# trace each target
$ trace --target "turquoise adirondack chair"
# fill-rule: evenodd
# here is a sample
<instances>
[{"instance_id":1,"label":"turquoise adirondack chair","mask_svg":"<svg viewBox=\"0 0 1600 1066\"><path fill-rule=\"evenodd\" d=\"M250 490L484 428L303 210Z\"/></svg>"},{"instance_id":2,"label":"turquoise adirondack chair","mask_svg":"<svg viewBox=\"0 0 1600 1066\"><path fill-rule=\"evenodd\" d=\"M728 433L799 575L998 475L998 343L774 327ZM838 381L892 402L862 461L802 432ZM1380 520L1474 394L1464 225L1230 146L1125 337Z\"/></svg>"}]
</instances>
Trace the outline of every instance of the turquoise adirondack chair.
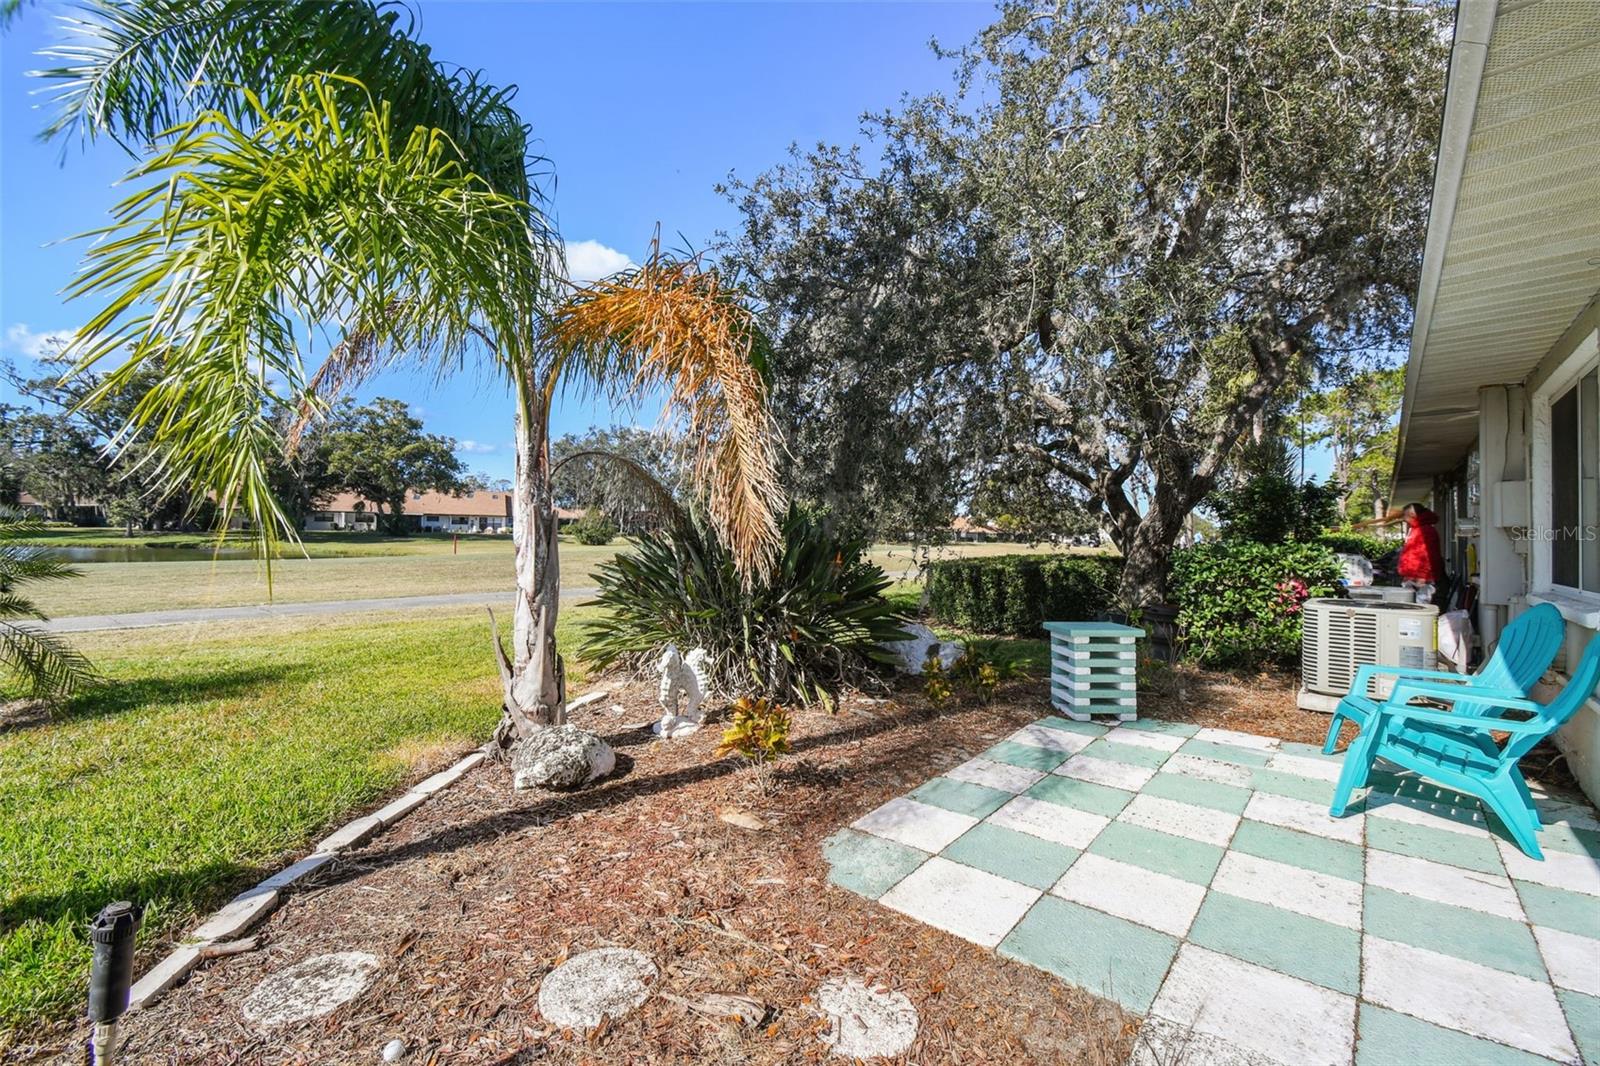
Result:
<instances>
[{"instance_id":1,"label":"turquoise adirondack chair","mask_svg":"<svg viewBox=\"0 0 1600 1066\"><path fill-rule=\"evenodd\" d=\"M1564 622L1557 608L1549 604L1539 604L1519 615L1504 628L1492 656L1474 676L1435 670L1412 669L1372 664L1361 666L1348 692L1335 711L1326 736L1323 753L1333 754L1342 723L1348 718L1363 728L1381 703L1367 695L1371 679L1376 675L1393 676L1398 680L1432 680L1466 689L1483 688L1526 696L1552 664L1564 638ZM1458 692L1453 713L1475 715L1494 712L1496 705L1471 702Z\"/></svg>"},{"instance_id":2,"label":"turquoise adirondack chair","mask_svg":"<svg viewBox=\"0 0 1600 1066\"><path fill-rule=\"evenodd\" d=\"M1344 815L1352 791L1365 785L1375 760L1381 758L1481 800L1500 818L1524 852L1535 859L1544 859L1536 837L1541 822L1516 762L1540 741L1571 719L1600 683L1600 635L1592 639L1562 692L1546 705L1519 693L1472 689L1473 701L1492 701L1495 710L1529 712L1533 716L1519 721L1491 714L1465 715L1410 705L1409 700L1426 697L1443 700L1462 699L1462 688L1429 681L1398 681L1394 691L1348 749L1329 812L1336 817ZM1490 735L1493 730L1511 735L1502 749Z\"/></svg>"}]
</instances>

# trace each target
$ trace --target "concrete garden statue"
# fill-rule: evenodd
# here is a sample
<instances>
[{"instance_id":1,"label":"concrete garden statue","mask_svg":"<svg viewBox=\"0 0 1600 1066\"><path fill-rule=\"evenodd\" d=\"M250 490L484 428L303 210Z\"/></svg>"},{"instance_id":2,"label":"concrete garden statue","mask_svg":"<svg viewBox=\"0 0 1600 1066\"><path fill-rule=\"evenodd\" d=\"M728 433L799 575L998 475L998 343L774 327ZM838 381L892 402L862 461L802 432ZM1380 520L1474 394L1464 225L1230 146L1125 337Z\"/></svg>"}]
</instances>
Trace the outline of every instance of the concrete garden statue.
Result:
<instances>
[{"instance_id":1,"label":"concrete garden statue","mask_svg":"<svg viewBox=\"0 0 1600 1066\"><path fill-rule=\"evenodd\" d=\"M660 676L658 700L664 712L663 716L651 729L663 739L685 736L697 731L703 723L703 704L710 691L709 654L705 648L695 648L684 657L675 645L669 644L656 664Z\"/></svg>"}]
</instances>

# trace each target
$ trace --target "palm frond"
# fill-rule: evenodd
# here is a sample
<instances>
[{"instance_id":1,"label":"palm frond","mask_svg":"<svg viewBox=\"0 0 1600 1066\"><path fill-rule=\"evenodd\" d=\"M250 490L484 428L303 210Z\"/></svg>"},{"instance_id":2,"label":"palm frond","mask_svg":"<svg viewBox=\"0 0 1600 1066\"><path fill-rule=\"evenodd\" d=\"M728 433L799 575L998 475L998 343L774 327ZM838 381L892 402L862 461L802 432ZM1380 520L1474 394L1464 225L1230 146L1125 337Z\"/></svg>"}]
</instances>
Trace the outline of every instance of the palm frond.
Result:
<instances>
[{"instance_id":1,"label":"palm frond","mask_svg":"<svg viewBox=\"0 0 1600 1066\"><path fill-rule=\"evenodd\" d=\"M0 665L22 679L33 696L52 697L69 695L95 682L98 678L89 660L57 635L32 626L0 620ZM0 593L0 618L28 612L15 605L16 597Z\"/></svg>"},{"instance_id":2,"label":"palm frond","mask_svg":"<svg viewBox=\"0 0 1600 1066\"><path fill-rule=\"evenodd\" d=\"M258 103L271 113L293 98L292 78L331 71L381 89L400 137L418 127L441 130L461 147L467 166L500 193L536 205L541 195L536 178L545 161L529 156L530 134L512 106L517 89L493 87L475 72L436 63L428 47L413 38L414 16L400 4L352 0L91 0L63 19L69 38L43 54L61 65L35 73L56 82L55 115L44 136L74 133L87 140L104 133L120 141L151 142L203 111L215 111L240 124L255 121L260 109L245 90L265 94Z\"/></svg>"},{"instance_id":3,"label":"palm frond","mask_svg":"<svg viewBox=\"0 0 1600 1066\"><path fill-rule=\"evenodd\" d=\"M776 472L776 434L766 407L767 390L759 357L767 348L762 330L737 290L724 285L718 273L695 257L677 258L662 254L658 246L644 265L581 289L555 311L550 332L557 351L557 372L574 371L613 395L634 397L665 389L669 416L681 419L694 448L694 480L706 492L713 526L730 546L742 579L748 582L769 569L780 541L779 518L786 503Z\"/></svg>"},{"instance_id":4,"label":"palm frond","mask_svg":"<svg viewBox=\"0 0 1600 1066\"><path fill-rule=\"evenodd\" d=\"M252 95L252 121L237 124L225 112L211 111L173 129L171 140L132 176L146 183L114 208L112 224L89 235L98 238L68 296L103 296L109 302L83 326L70 350L80 374L112 354L127 355L86 402L123 390L142 369L155 368L157 381L138 399L130 425L145 429L157 455L159 480L212 494L224 516L242 513L267 543L295 532L269 488L268 459L282 443L271 413L274 402L302 396L306 380L298 352L301 337L330 323L373 333L363 344L449 363L463 359L481 328L498 338L501 358L519 361L545 285L548 227L528 225L528 205L496 192L468 169L454 141L435 129L396 129L391 111L346 77L295 78L277 112Z\"/></svg>"},{"instance_id":5,"label":"palm frond","mask_svg":"<svg viewBox=\"0 0 1600 1066\"><path fill-rule=\"evenodd\" d=\"M665 485L637 461L618 453L595 449L574 452L564 457L551 468L551 478L556 478L568 463L586 461L598 463L611 469L617 473L675 525L686 528L690 526L690 516Z\"/></svg>"}]
</instances>

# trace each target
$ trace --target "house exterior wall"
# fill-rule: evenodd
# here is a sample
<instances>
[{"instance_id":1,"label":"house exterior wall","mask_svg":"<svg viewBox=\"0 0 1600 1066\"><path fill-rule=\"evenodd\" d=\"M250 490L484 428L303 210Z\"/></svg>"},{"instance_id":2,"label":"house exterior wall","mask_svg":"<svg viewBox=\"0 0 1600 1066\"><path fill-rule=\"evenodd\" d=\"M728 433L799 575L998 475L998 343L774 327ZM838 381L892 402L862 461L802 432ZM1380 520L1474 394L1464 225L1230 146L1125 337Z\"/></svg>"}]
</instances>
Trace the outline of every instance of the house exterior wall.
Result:
<instances>
[{"instance_id":1,"label":"house exterior wall","mask_svg":"<svg viewBox=\"0 0 1600 1066\"><path fill-rule=\"evenodd\" d=\"M1568 664L1575 663L1600 628L1600 592L1582 591L1558 585L1551 579L1554 497L1551 404L1600 362L1600 311L1592 303L1523 383L1480 389L1478 455L1479 520L1473 536L1480 593L1479 629L1487 645L1493 641L1504 623L1534 603L1551 603L1559 609L1567 623L1565 648L1555 667L1563 675ZM1588 797L1600 802L1600 704L1593 699L1554 739ZM1600 551L1600 530L1590 528L1580 534ZM1540 695L1546 699L1555 693L1553 685Z\"/></svg>"}]
</instances>

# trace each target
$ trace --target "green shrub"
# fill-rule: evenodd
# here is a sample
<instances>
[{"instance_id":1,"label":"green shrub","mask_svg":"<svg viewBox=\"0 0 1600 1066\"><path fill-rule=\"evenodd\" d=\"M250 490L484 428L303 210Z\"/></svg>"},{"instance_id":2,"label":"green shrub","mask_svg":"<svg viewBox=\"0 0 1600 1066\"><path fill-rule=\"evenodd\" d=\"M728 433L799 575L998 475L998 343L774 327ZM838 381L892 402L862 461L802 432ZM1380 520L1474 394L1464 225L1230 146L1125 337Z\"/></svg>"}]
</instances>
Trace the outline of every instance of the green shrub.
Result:
<instances>
[{"instance_id":1,"label":"green shrub","mask_svg":"<svg viewBox=\"0 0 1600 1066\"><path fill-rule=\"evenodd\" d=\"M609 544L618 536L619 530L616 524L600 510L591 508L583 516L572 523L568 528L571 535L578 543L588 546L601 546Z\"/></svg>"},{"instance_id":2,"label":"green shrub","mask_svg":"<svg viewBox=\"0 0 1600 1066\"><path fill-rule=\"evenodd\" d=\"M790 750L791 719L788 711L783 705L764 699L744 697L734 702L730 710L729 721L717 750L718 755L737 754L751 762L760 765L776 759Z\"/></svg>"},{"instance_id":3,"label":"green shrub","mask_svg":"<svg viewBox=\"0 0 1600 1066\"><path fill-rule=\"evenodd\" d=\"M1180 608L1178 623L1187 656L1207 665L1232 666L1290 665L1298 656L1301 631L1301 606L1308 597L1334 594L1341 570L1330 549L1320 544L1288 543L1269 545L1246 541L1224 541L1175 551L1169 591Z\"/></svg>"},{"instance_id":4,"label":"green shrub","mask_svg":"<svg viewBox=\"0 0 1600 1066\"><path fill-rule=\"evenodd\" d=\"M928 605L933 618L942 623L980 633L1033 637L1041 634L1043 621L1091 620L1112 605L1121 559L1109 556L1012 555L945 560L933 564L928 575Z\"/></svg>"},{"instance_id":5,"label":"green shrub","mask_svg":"<svg viewBox=\"0 0 1600 1066\"><path fill-rule=\"evenodd\" d=\"M1334 552L1361 555L1370 560L1376 560L1399 546L1399 540L1388 540L1347 530L1330 530L1318 536L1316 542Z\"/></svg>"},{"instance_id":6,"label":"green shrub","mask_svg":"<svg viewBox=\"0 0 1600 1066\"><path fill-rule=\"evenodd\" d=\"M770 573L748 590L743 587L727 549L708 529L684 527L641 536L636 548L602 564L596 569L597 603L608 610L581 632L579 654L598 667L651 662L668 643L685 650L703 646L710 654L713 686L722 696L758 695L785 702L832 704L831 688L895 660L878 645L908 638L901 613L883 597L890 582L882 569L864 560L864 542L830 536L823 524L792 508L783 523L783 552Z\"/></svg>"}]
</instances>

